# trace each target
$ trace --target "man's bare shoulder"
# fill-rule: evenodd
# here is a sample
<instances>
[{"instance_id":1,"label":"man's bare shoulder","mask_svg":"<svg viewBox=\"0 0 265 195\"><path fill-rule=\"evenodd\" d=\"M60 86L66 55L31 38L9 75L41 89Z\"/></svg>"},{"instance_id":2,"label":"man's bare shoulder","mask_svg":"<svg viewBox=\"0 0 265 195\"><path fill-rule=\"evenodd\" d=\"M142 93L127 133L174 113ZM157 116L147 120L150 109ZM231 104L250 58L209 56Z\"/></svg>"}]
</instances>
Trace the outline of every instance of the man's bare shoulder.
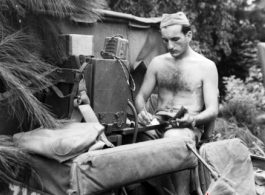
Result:
<instances>
[{"instance_id":1,"label":"man's bare shoulder","mask_svg":"<svg viewBox=\"0 0 265 195\"><path fill-rule=\"evenodd\" d=\"M148 69L151 69L158 70L161 66L162 68L164 64L172 58L169 53L164 54L160 55L159 55L153 58L148 67Z\"/></svg>"},{"instance_id":2,"label":"man's bare shoulder","mask_svg":"<svg viewBox=\"0 0 265 195\"><path fill-rule=\"evenodd\" d=\"M153 58L154 59L150 62L159 63L164 63L164 62L169 60L173 58L172 57L169 53L164 53L166 54L159 55Z\"/></svg>"},{"instance_id":3,"label":"man's bare shoulder","mask_svg":"<svg viewBox=\"0 0 265 195\"><path fill-rule=\"evenodd\" d=\"M203 66L207 66L205 67L211 66L209 67L213 66L216 66L214 62L211 60L200 54L195 52L193 56L193 57L197 62Z\"/></svg>"},{"instance_id":4,"label":"man's bare shoulder","mask_svg":"<svg viewBox=\"0 0 265 195\"><path fill-rule=\"evenodd\" d=\"M200 54L196 53L193 59L194 59L199 66L201 70L204 70L201 72L205 72L203 73L208 74L210 70L210 72L215 72L217 71L216 64L211 60Z\"/></svg>"},{"instance_id":5,"label":"man's bare shoulder","mask_svg":"<svg viewBox=\"0 0 265 195\"><path fill-rule=\"evenodd\" d=\"M205 74L209 74L210 73L215 75L216 73L217 75L217 68L215 63L211 60L204 57L203 57L204 59L202 64L201 62L201 66L203 70L203 71Z\"/></svg>"},{"instance_id":6,"label":"man's bare shoulder","mask_svg":"<svg viewBox=\"0 0 265 195\"><path fill-rule=\"evenodd\" d=\"M218 79L218 74L216 64L211 60L207 58L202 55L197 53L197 55L196 59L199 67L199 71L204 79L211 80L213 79L214 80Z\"/></svg>"}]
</instances>

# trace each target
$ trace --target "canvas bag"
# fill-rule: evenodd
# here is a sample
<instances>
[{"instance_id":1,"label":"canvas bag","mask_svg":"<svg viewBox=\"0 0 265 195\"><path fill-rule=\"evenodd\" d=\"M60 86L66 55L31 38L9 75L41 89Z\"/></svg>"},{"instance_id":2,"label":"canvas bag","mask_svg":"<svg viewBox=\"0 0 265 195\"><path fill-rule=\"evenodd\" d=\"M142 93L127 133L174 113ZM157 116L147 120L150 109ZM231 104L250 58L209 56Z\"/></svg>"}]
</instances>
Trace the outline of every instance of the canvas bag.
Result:
<instances>
[{"instance_id":1,"label":"canvas bag","mask_svg":"<svg viewBox=\"0 0 265 195\"><path fill-rule=\"evenodd\" d=\"M13 140L17 143L19 147L26 149L30 152L44 156L53 159L57 160L59 162L63 162L73 158L88 150L90 146L96 143L98 136L103 132L104 128L101 124L97 123L66 123L62 128L54 130L49 129L41 128L31 131L18 133L13 136Z\"/></svg>"},{"instance_id":2,"label":"canvas bag","mask_svg":"<svg viewBox=\"0 0 265 195\"><path fill-rule=\"evenodd\" d=\"M77 194L80 195L85 195L96 194L137 182L142 181L165 174L192 168L197 167L197 159L186 146L186 142L195 146L195 142L189 137L173 138L167 138L128 145L124 145L103 150L90 151L79 156L74 160L71 169L71 187L68 191L69 195Z\"/></svg>"},{"instance_id":3,"label":"canvas bag","mask_svg":"<svg viewBox=\"0 0 265 195\"><path fill-rule=\"evenodd\" d=\"M249 150L243 141L237 138L233 139L219 141L205 144L200 148L200 154L211 167L211 168L219 173L223 177L232 181L235 185L235 192L240 195L254 195L256 194L255 190L254 173ZM213 189L214 185L219 183L213 181L210 176L208 170L201 165L199 171L201 186L204 195L207 191L209 195L214 193L217 189Z\"/></svg>"}]
</instances>

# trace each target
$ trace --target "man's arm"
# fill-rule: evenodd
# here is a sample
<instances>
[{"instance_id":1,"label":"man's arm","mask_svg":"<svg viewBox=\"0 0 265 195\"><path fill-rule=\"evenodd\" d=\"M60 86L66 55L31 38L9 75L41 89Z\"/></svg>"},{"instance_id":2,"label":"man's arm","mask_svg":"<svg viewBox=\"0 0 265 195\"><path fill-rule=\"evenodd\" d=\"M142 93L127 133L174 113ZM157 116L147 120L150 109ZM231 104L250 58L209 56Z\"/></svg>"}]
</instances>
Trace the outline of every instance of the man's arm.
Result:
<instances>
[{"instance_id":1,"label":"man's arm","mask_svg":"<svg viewBox=\"0 0 265 195\"><path fill-rule=\"evenodd\" d=\"M219 104L218 99L219 95L218 84L218 75L216 66L211 60L208 65L208 63L207 63L204 68L203 73L204 73L203 78L203 93L205 106L205 110L198 115L196 117L196 125L198 125L198 126L207 124L216 119L216 118L218 114L218 106Z\"/></svg>"},{"instance_id":2,"label":"man's arm","mask_svg":"<svg viewBox=\"0 0 265 195\"><path fill-rule=\"evenodd\" d=\"M212 121L217 117L218 113L218 98L219 94L218 85L218 76L217 69L215 65L212 61L208 61L203 67L202 74L203 72L202 79L203 77L202 83L203 81L203 94L205 106L205 110L200 113L194 117L195 116L191 116L187 113L182 119L176 120L181 125L185 126L189 126L193 123L194 119L195 121L196 126L206 125Z\"/></svg>"},{"instance_id":3,"label":"man's arm","mask_svg":"<svg viewBox=\"0 0 265 195\"><path fill-rule=\"evenodd\" d=\"M149 124L152 118L152 116L151 114L146 112L145 107L146 102L148 98L149 98L155 87L156 83L156 67L158 64L156 63L158 63L156 58L154 58L149 65L146 72L142 85L136 97L135 102L136 108L139 114L138 116L139 120L139 122L146 125Z\"/></svg>"}]
</instances>

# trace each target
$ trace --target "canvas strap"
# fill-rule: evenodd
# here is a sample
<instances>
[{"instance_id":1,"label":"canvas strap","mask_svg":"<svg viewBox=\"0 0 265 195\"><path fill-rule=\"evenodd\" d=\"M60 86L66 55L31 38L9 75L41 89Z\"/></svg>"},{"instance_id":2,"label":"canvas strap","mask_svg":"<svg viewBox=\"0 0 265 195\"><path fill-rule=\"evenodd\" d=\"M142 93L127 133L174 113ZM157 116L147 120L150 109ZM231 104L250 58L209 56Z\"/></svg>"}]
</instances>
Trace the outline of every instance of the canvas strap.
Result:
<instances>
[{"instance_id":1,"label":"canvas strap","mask_svg":"<svg viewBox=\"0 0 265 195\"><path fill-rule=\"evenodd\" d=\"M88 64L88 63L84 62L86 63L83 63L81 67L80 67L78 71L76 71L74 81L74 83L70 97L69 110L68 114L68 118L70 119L74 108L74 100L77 96L79 92L79 86L80 82L83 78L83 73ZM85 87L83 84L82 87Z\"/></svg>"}]
</instances>

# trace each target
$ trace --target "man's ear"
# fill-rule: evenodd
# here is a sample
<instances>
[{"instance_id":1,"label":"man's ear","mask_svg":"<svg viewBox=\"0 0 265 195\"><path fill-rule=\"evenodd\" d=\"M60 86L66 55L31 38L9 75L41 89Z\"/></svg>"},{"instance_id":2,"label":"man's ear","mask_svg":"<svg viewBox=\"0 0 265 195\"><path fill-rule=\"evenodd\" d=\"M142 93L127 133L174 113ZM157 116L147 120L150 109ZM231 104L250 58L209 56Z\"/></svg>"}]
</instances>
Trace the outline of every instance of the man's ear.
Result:
<instances>
[{"instance_id":1,"label":"man's ear","mask_svg":"<svg viewBox=\"0 0 265 195\"><path fill-rule=\"evenodd\" d=\"M188 41L189 43L192 39L192 31L188 31L186 35L187 39L188 37Z\"/></svg>"}]
</instances>

